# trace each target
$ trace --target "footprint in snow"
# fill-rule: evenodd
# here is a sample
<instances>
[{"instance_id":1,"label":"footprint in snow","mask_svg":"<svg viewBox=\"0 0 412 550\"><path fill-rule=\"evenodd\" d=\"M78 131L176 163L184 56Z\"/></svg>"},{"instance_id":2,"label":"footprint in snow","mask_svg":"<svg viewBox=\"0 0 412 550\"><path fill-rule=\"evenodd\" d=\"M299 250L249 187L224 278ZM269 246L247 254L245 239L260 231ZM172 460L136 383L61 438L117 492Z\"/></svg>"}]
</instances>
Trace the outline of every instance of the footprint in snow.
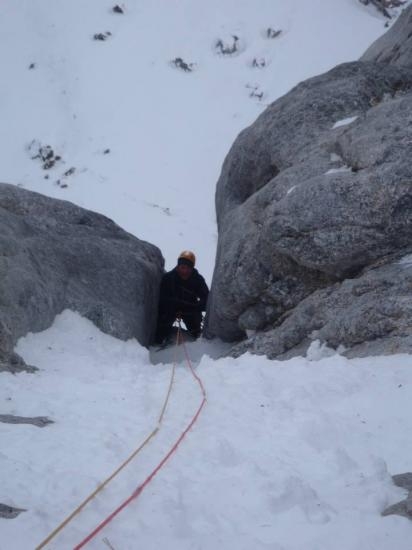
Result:
<instances>
[{"instance_id":1,"label":"footprint in snow","mask_svg":"<svg viewBox=\"0 0 412 550\"><path fill-rule=\"evenodd\" d=\"M271 510L276 513L282 513L296 507L300 508L309 523L316 524L324 524L329 522L331 518L331 514L335 513L332 507L320 500L315 490L303 479L294 476L287 479L283 492L280 496L271 498Z\"/></svg>"}]
</instances>

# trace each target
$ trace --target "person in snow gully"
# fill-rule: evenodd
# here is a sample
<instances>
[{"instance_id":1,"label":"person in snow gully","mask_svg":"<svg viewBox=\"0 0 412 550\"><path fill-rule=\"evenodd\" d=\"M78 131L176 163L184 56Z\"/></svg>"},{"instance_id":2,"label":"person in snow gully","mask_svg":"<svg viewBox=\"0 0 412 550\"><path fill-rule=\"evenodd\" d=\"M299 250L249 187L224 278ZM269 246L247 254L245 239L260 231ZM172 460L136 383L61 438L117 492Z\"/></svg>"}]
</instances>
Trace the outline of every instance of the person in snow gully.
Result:
<instances>
[{"instance_id":1,"label":"person in snow gully","mask_svg":"<svg viewBox=\"0 0 412 550\"><path fill-rule=\"evenodd\" d=\"M156 335L156 343L162 344L171 333L173 324L176 319L182 319L191 335L195 338L199 337L201 333L202 312L206 310L206 306L209 290L207 285L204 279L194 267L196 259L194 253L190 251L184 251L179 255L176 267L164 275L162 279L160 289L158 319Z\"/></svg>"}]
</instances>

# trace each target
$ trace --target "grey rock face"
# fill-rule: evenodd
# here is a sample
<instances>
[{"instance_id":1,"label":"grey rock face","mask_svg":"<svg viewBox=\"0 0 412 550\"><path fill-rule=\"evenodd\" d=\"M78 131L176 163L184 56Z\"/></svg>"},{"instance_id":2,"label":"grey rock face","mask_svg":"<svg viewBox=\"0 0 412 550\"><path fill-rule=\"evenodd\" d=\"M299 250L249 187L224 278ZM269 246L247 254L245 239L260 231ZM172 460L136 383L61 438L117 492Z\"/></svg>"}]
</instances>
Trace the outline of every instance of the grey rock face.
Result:
<instances>
[{"instance_id":1,"label":"grey rock face","mask_svg":"<svg viewBox=\"0 0 412 550\"><path fill-rule=\"evenodd\" d=\"M371 61L385 63L393 65L412 67L412 6L408 6L404 11L388 32L386 33L372 44L361 58L361 61Z\"/></svg>"},{"instance_id":2,"label":"grey rock face","mask_svg":"<svg viewBox=\"0 0 412 550\"><path fill-rule=\"evenodd\" d=\"M364 268L397 252L399 257L406 254L412 245L412 166L409 160L412 154L412 70L383 64L356 62L341 65L324 74L304 82L266 109L253 125L240 134L225 160L217 186L216 203L219 231L218 249L206 324L206 333L230 341L240 340L249 331L275 331L270 335L264 332L240 347L274 357L300 347L313 331L328 326L321 335L330 343L355 345L354 337L339 332L340 322L336 321L336 332L332 330L328 313L334 309L333 300L343 305L342 300L354 301L351 293L340 290L343 281L360 277ZM378 334L368 334L366 318L356 329L363 330L365 339L383 338ZM393 262L390 274L402 269ZM384 327L380 331L386 335L391 331ZM374 293L368 293L370 300L376 299ZM336 297L328 299L332 292L337 292Z\"/></svg>"},{"instance_id":3,"label":"grey rock face","mask_svg":"<svg viewBox=\"0 0 412 550\"><path fill-rule=\"evenodd\" d=\"M6 184L0 184L0 368L14 371L24 368L24 363L12 352L16 340L30 331L35 332L43 330L51 325L56 314L67 308L77 311L92 321L103 331L122 339L135 338L144 345L149 344L154 328L159 283L163 270L163 258L157 248L128 234L106 217L78 207L68 202L53 199Z\"/></svg>"},{"instance_id":4,"label":"grey rock face","mask_svg":"<svg viewBox=\"0 0 412 550\"><path fill-rule=\"evenodd\" d=\"M396 486L401 487L409 491L412 491L412 473L410 472L406 472L408 473L398 474L392 476L393 481Z\"/></svg>"},{"instance_id":5,"label":"grey rock face","mask_svg":"<svg viewBox=\"0 0 412 550\"><path fill-rule=\"evenodd\" d=\"M313 340L320 340L336 350L340 345L348 349L344 354L350 357L394 353L410 352L412 348L412 254L400 261L369 269L356 278L348 279L312 293L294 308L278 327L258 334L235 346L230 355L238 356L247 351L258 354L265 354L270 358L287 358L305 353Z\"/></svg>"},{"instance_id":6,"label":"grey rock face","mask_svg":"<svg viewBox=\"0 0 412 550\"><path fill-rule=\"evenodd\" d=\"M412 473L405 473L403 474L399 474L392 476L395 485L404 488L408 491L408 496L403 500L395 504L388 507L382 512L382 516L395 515L399 515L407 518L412 520Z\"/></svg>"},{"instance_id":7,"label":"grey rock face","mask_svg":"<svg viewBox=\"0 0 412 550\"><path fill-rule=\"evenodd\" d=\"M0 414L0 422L4 423L13 424L28 424L36 426L41 428L46 426L49 424L55 422L44 416L32 417L25 417L7 414Z\"/></svg>"},{"instance_id":8,"label":"grey rock face","mask_svg":"<svg viewBox=\"0 0 412 550\"><path fill-rule=\"evenodd\" d=\"M21 512L27 511L26 509L9 506L2 503L0 503L0 518L9 519L13 519L17 517Z\"/></svg>"},{"instance_id":9,"label":"grey rock face","mask_svg":"<svg viewBox=\"0 0 412 550\"><path fill-rule=\"evenodd\" d=\"M6 371L15 374L22 371L29 372L34 372L38 369L36 367L26 364L24 360L16 353L9 351L10 345L11 340L6 343L5 349L1 350L0 348L0 372Z\"/></svg>"}]
</instances>

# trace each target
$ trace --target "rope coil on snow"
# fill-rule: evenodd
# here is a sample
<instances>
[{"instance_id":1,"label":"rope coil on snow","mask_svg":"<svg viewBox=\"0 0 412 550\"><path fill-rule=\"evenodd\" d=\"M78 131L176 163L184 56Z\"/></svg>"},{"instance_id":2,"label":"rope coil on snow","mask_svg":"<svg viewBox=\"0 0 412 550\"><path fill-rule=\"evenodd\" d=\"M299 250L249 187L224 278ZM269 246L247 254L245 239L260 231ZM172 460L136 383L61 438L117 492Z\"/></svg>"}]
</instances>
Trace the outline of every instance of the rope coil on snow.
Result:
<instances>
[{"instance_id":1,"label":"rope coil on snow","mask_svg":"<svg viewBox=\"0 0 412 550\"><path fill-rule=\"evenodd\" d=\"M157 423L157 425L152 431L132 454L104 481L56 528L34 549L37 550L41 550L61 531L66 527L75 516L79 514L86 505L112 480L133 460L136 456L155 436L159 432L168 403L170 396L175 376L176 364L176 350L167 393ZM176 342L176 348L178 343L179 333L178 331Z\"/></svg>"},{"instance_id":2,"label":"rope coil on snow","mask_svg":"<svg viewBox=\"0 0 412 550\"><path fill-rule=\"evenodd\" d=\"M74 547L74 550L79 550L85 546L91 540L119 513L131 502L138 497L176 450L181 442L196 422L206 402L206 394L205 389L201 380L195 372L187 352L184 340L181 341L184 349L187 364L192 374L199 386L203 397L202 401L192 419L175 443L158 465L150 474L121 505L117 508L103 521L82 541L78 545ZM181 331L181 324L179 319L177 341L178 343Z\"/></svg>"}]
</instances>

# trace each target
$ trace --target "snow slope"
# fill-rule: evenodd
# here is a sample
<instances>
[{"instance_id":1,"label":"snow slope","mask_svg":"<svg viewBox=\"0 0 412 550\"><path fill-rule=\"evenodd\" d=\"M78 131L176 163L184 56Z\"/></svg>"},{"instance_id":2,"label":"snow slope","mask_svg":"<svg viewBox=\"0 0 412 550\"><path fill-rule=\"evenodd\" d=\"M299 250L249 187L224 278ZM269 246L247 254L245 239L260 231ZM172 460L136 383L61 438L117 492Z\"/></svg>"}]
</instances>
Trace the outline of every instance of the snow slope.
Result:
<instances>
[{"instance_id":1,"label":"snow slope","mask_svg":"<svg viewBox=\"0 0 412 550\"><path fill-rule=\"evenodd\" d=\"M134 234L160 246L170 269L181 249L193 248L199 257L199 269L210 283L216 243L213 198L221 163L238 132L253 121L265 106L303 79L358 57L384 30L384 19L373 9L353 0L212 0L136 0L125 3L123 15L111 12L112 4L96 0L3 0L0 5L1 75L0 181L13 183L102 212ZM314 344L307 357L281 363L247 355L235 360L217 358L225 346L201 341L187 347L207 391L207 404L194 428L141 496L92 541L87 548L152 549L390 550L409 550L412 524L401 517L380 517L381 510L405 496L391 484L390 474L411 470L411 420L408 414L412 395L411 357L399 356L349 361ZM73 312L63 312L48 331L21 339L16 351L40 369L36 374L0 374L0 413L27 416L49 416L55 423L46 427L0 424L0 502L28 509L14 520L0 520L0 550L26 550L37 545L142 442L156 424L170 378L172 355L161 354L164 364L151 365L149 353L135 342L121 342L103 334ZM165 455L195 413L202 396L184 362L180 347L176 377L162 427L147 447L47 548L71 549L137 487ZM36 156L40 145L50 145L61 159L47 171ZM230 46L237 35L240 52L231 56L221 56L213 49L219 38ZM178 56L195 65L192 72L183 72L169 63ZM266 29L283 30L277 38L267 39ZM105 41L93 40L93 34L110 32Z\"/></svg>"},{"instance_id":2,"label":"snow slope","mask_svg":"<svg viewBox=\"0 0 412 550\"><path fill-rule=\"evenodd\" d=\"M104 537L120 550L259 549L409 550L412 527L408 520L394 516L383 518L379 514L388 505L404 498L404 491L391 485L390 474L410 470L412 418L409 412L412 393L411 357L407 356L353 360L330 354L314 344L309 356L284 362L269 361L261 356L213 360L205 354L196 368L205 385L208 401L196 425L149 487L85 547L102 550ZM147 352L134 342L121 342L101 333L89 322L70 312L64 312L50 329L38 335L29 335L21 340L16 350L41 369L37 374L1 375L0 400L10 413L30 416L47 415L57 422L47 428L1 425L2 441L7 441L0 454L2 477L0 502L13 494L13 504L29 508L16 519L0 523L0 549L32 549L112 473L155 427L169 383L171 364L150 366ZM177 375L163 423L154 440L46 548L71 549L133 492L165 455L190 420L201 400L201 392L182 361L184 352L179 348ZM201 346L207 355L210 343L189 344L189 355Z\"/></svg>"},{"instance_id":3,"label":"snow slope","mask_svg":"<svg viewBox=\"0 0 412 550\"><path fill-rule=\"evenodd\" d=\"M331 68L338 63L358 58L374 39L384 32L384 19L372 8L363 6L356 0L225 0L210 0L206 3L192 0L135 0L126 3L123 15L111 12L111 4L100 0L18 0L3 0L0 5L0 62L2 81L0 96L2 123L0 134L1 167L0 181L17 184L52 196L66 199L108 215L128 231L159 246L171 268L180 249L192 248L198 253L199 265L207 280L211 280L216 240L214 205L214 189L223 159L237 134L255 119L265 106L302 80ZM39 144L49 146L63 159L46 172L38 159L33 159ZM234 35L239 37L239 54L232 56L218 55L213 47L219 39L231 44ZM193 72L180 71L169 64L176 56L196 65ZM277 38L269 39L266 35L268 28L283 31ZM112 33L105 41L92 40L95 33ZM264 59L265 68L253 67L254 58L261 65ZM72 168L76 169L72 175L63 175ZM37 147L27 148L34 139Z\"/></svg>"}]
</instances>

